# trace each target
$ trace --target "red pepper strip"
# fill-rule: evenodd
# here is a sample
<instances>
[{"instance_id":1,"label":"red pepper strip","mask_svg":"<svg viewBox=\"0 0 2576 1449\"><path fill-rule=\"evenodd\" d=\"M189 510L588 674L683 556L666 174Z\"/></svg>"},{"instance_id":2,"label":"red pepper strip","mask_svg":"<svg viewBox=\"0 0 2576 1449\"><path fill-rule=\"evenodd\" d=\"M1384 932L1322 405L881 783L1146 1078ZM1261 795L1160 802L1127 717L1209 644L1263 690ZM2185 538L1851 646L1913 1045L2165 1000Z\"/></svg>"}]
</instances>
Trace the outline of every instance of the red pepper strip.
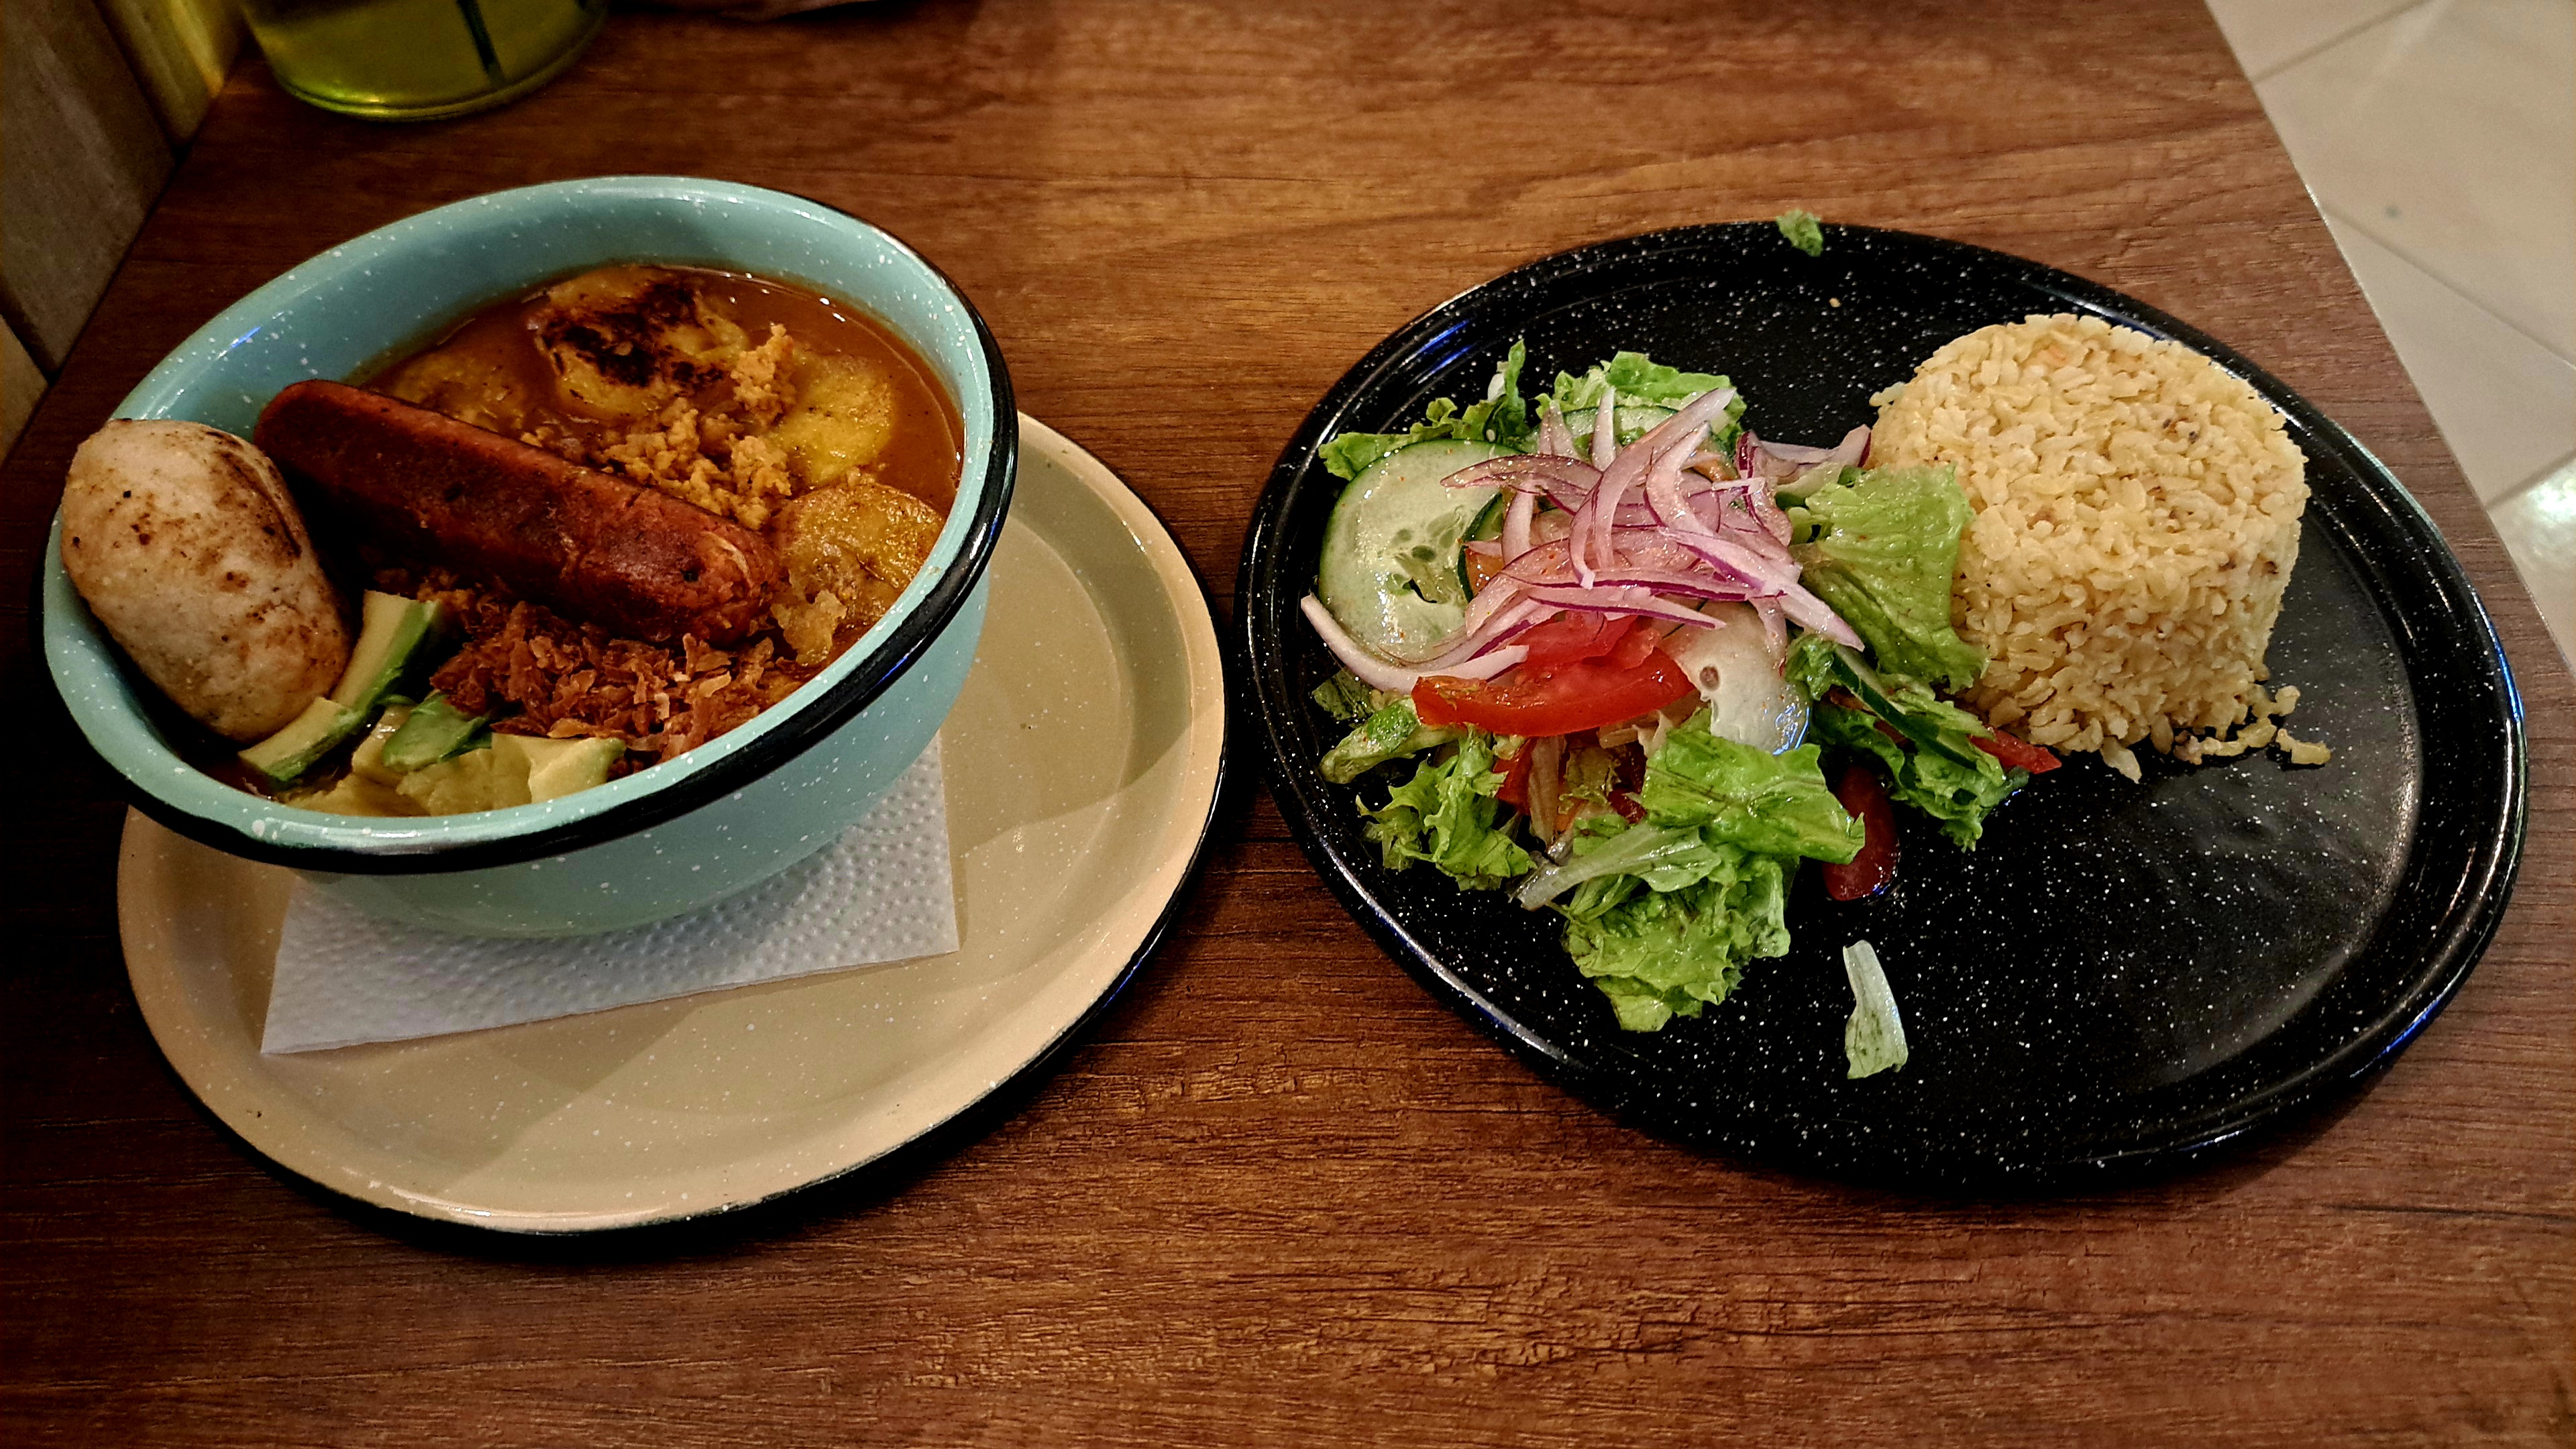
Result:
<instances>
[{"instance_id":1,"label":"red pepper strip","mask_svg":"<svg viewBox=\"0 0 2576 1449\"><path fill-rule=\"evenodd\" d=\"M1878 893L1894 881L1899 850L1891 804L1875 767L1857 762L1846 767L1834 792L1846 812L1864 823L1866 841L1850 863L1823 863L1822 878L1829 897L1837 901L1853 901Z\"/></svg>"},{"instance_id":2,"label":"red pepper strip","mask_svg":"<svg viewBox=\"0 0 2576 1449\"><path fill-rule=\"evenodd\" d=\"M1533 737L1570 734L1620 723L1661 708L1694 692L1694 686L1678 664L1658 648L1651 648L1642 664L1626 671L1606 662L1580 661L1537 669L1521 665L1488 682L1428 675L1417 682L1412 695L1418 716L1425 725L1470 724L1496 733Z\"/></svg>"},{"instance_id":3,"label":"red pepper strip","mask_svg":"<svg viewBox=\"0 0 2576 1449\"><path fill-rule=\"evenodd\" d=\"M2045 773L2059 767L2063 762L2046 748L2033 745L1998 729L1988 735L1972 737L1972 743L2008 767L2024 769L2035 775Z\"/></svg>"},{"instance_id":4,"label":"red pepper strip","mask_svg":"<svg viewBox=\"0 0 2576 1449\"><path fill-rule=\"evenodd\" d=\"M1498 800L1526 812L1529 808L1528 784L1536 740L1524 740L1518 753L1504 759L1505 780L1495 796Z\"/></svg>"}]
</instances>

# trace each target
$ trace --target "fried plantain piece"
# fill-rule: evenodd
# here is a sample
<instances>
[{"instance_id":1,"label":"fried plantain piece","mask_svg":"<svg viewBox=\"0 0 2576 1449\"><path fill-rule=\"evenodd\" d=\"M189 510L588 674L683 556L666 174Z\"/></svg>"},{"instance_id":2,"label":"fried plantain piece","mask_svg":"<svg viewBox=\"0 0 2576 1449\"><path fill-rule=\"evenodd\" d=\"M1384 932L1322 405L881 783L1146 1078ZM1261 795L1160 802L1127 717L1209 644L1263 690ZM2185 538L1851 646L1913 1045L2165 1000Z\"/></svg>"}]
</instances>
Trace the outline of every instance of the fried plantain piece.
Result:
<instances>
[{"instance_id":1,"label":"fried plantain piece","mask_svg":"<svg viewBox=\"0 0 2576 1449\"><path fill-rule=\"evenodd\" d=\"M780 510L773 533L788 571L788 584L773 601L772 612L801 663L818 664L828 659L843 631L861 632L884 616L927 559L945 521L937 510L901 490L861 478L800 496Z\"/></svg>"},{"instance_id":2,"label":"fried plantain piece","mask_svg":"<svg viewBox=\"0 0 2576 1449\"><path fill-rule=\"evenodd\" d=\"M789 450L802 483L809 488L823 488L879 461L896 431L898 402L895 384L878 362L864 358L826 355L803 360L798 368L798 399L770 433L770 440Z\"/></svg>"}]
</instances>

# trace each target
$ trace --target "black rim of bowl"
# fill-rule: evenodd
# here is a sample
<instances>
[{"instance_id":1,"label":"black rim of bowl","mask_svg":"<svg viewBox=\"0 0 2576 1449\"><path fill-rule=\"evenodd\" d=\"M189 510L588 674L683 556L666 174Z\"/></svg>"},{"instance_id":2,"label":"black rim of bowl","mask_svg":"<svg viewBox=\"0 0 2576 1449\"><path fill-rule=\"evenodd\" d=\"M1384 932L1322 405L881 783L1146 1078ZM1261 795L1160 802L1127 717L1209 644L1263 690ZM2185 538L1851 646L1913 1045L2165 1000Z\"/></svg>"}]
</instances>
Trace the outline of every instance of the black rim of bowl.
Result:
<instances>
[{"instance_id":1,"label":"black rim of bowl","mask_svg":"<svg viewBox=\"0 0 2576 1449\"><path fill-rule=\"evenodd\" d=\"M936 276L970 320L993 384L994 438L981 490L955 561L908 616L850 672L815 698L796 701L783 719L738 751L661 788L584 818L495 840L405 852L286 846L257 839L170 805L118 774L130 803L151 819L183 836L234 856L301 869L353 875L437 874L511 865L569 852L662 824L750 783L809 749L873 703L932 645L983 578L998 542L1012 493L1019 446L1015 395L999 344L977 308L951 277L898 236L837 208L826 208L883 234Z\"/></svg>"},{"instance_id":2,"label":"black rim of bowl","mask_svg":"<svg viewBox=\"0 0 2576 1449\"><path fill-rule=\"evenodd\" d=\"M2303 431L2302 444L2329 452L2357 483L2375 527L2403 540L2408 568L2350 549L2392 602L2444 622L2453 636L2474 637L2478 648L2440 664L2472 708L2489 707L2496 808L2474 838L2447 843L2467 864L2456 890L2448 892L2409 991L2386 1003L2369 1030L2305 1069L2168 1129L2043 1160L1960 1156L1889 1170L1887 1163L1851 1163L1784 1133L1709 1134L1662 1111L1648 1073L1588 1061L1494 1006L1380 904L1355 865L1338 857L1319 829L1322 811L1348 809L1348 802L1309 793L1313 761L1293 757L1276 720L1308 703L1293 683L1284 641L1303 625L1294 603L1313 573L1312 549L1300 549L1286 523L1304 487L1341 487L1316 461L1316 448L1341 427L1345 412L1391 373L1430 355L1458 352L1461 334L1496 294L1517 295L1525 312L1576 299L1586 274L1713 248L1774 231L1774 223L1746 221L1687 226L1604 240L1539 258L1461 292L1396 329L1349 369L1312 409L1281 452L1250 522L1237 578L1236 609L1244 700L1264 741L1268 782L1287 824L1331 892L1397 963L1435 996L1553 1082L1641 1130L1750 1160L1857 1181L1970 1192L2023 1191L2134 1177L2187 1162L2254 1129L2330 1099L2385 1066L2454 995L2497 931L2519 862L2527 815L2527 753L2521 700L2492 621L2430 517L2375 455L2296 392L2212 336L2109 287L2006 253L1909 231L1826 225L1827 246L1876 238L2011 271L2018 282L2082 312L2185 344L2251 384ZM2424 660L2409 646L2410 669Z\"/></svg>"}]
</instances>

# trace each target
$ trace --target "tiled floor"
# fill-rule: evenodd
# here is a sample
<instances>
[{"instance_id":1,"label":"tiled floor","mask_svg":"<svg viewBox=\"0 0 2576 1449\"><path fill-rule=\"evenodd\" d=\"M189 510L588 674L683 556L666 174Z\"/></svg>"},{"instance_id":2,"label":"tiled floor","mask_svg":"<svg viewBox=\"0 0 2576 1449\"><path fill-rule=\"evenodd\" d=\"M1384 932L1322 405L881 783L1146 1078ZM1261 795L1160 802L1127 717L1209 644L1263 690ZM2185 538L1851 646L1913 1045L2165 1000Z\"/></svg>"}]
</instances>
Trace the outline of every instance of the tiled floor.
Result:
<instances>
[{"instance_id":1,"label":"tiled floor","mask_svg":"<svg viewBox=\"0 0 2576 1449\"><path fill-rule=\"evenodd\" d=\"M2563 652L2576 660L2576 0L2208 0L2404 363L2538 599Z\"/></svg>"}]
</instances>

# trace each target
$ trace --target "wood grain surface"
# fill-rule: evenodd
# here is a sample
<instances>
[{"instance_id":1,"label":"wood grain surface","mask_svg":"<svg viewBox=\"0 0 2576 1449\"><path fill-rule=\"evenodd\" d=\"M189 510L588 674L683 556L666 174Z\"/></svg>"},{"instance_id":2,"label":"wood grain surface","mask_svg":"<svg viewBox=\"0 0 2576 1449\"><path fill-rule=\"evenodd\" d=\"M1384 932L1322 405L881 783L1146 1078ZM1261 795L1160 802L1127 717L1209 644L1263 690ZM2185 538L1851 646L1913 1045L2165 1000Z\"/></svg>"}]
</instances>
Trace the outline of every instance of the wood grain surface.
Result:
<instances>
[{"instance_id":1,"label":"wood grain surface","mask_svg":"<svg viewBox=\"0 0 2576 1449\"><path fill-rule=\"evenodd\" d=\"M2566 1444L2576 1429L2576 992L2576 699L2531 605L2199 2L1988 4L1170 3L872 4L767 26L622 12L580 66L527 103L455 124L369 128L294 104L251 62L229 84L7 470L0 517L7 697L38 703L7 794L0 1293L0 1430L11 1445L526 1443L2131 1445ZM1176 935L1088 1046L989 1133L724 1232L527 1255L362 1220L279 1181L202 1116L161 1064L123 981L112 908L117 791L54 706L28 642L29 582L69 452L156 359L217 309L314 251L431 205L526 182L618 171L706 174L799 191L887 226L948 268L991 320L1028 409L1099 453L1163 513L1224 607L1246 516L1270 462L1312 400L1386 331L1486 276L1557 248L1669 224L1810 210L2007 249L2117 286L2225 338L2353 429L2422 497L2476 577L2521 674L2533 740L2530 848L2505 929L2456 1001L2367 1093L2183 1176L2069 1201L1929 1202L1750 1170L1641 1137L1545 1085L1412 985L1333 904L1245 768Z\"/></svg>"}]
</instances>

